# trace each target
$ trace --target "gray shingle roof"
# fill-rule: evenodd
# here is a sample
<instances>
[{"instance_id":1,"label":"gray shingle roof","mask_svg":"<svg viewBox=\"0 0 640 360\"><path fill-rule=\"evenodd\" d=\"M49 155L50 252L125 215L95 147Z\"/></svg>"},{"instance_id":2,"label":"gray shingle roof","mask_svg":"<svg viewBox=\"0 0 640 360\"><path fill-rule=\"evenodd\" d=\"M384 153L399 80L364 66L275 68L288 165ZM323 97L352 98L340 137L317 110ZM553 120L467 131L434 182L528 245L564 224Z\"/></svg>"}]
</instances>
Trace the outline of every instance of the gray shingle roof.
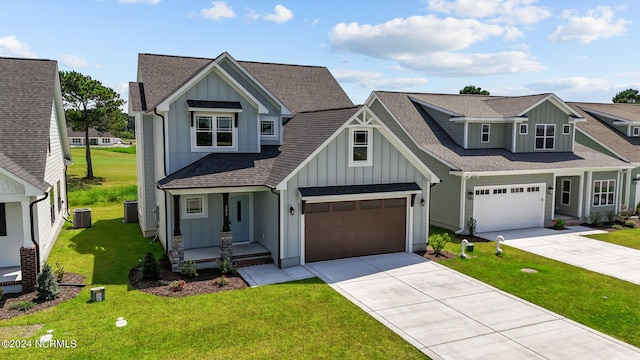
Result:
<instances>
[{"instance_id":1,"label":"gray shingle roof","mask_svg":"<svg viewBox=\"0 0 640 360\"><path fill-rule=\"evenodd\" d=\"M57 62L50 60L43 60L8 58L0 58L0 166L8 170L41 190L45 191L51 186L44 182L44 176L48 151L49 135L52 107L54 102L56 77L58 77Z\"/></svg>"},{"instance_id":2,"label":"gray shingle roof","mask_svg":"<svg viewBox=\"0 0 640 360\"><path fill-rule=\"evenodd\" d=\"M163 189L204 188L235 186L268 186L273 188L284 179L352 116L359 110L359 106L346 108L308 112L303 112L296 115L283 127L283 146L263 146L260 153L213 153L173 173L158 182L158 186Z\"/></svg>"},{"instance_id":3,"label":"gray shingle roof","mask_svg":"<svg viewBox=\"0 0 640 360\"><path fill-rule=\"evenodd\" d=\"M480 118L498 118L513 117L518 115L542 99L550 94L540 94L528 96L507 97L503 96L472 95L468 94L461 95L457 94L437 94L413 93L408 95L416 99L456 113L462 116Z\"/></svg>"},{"instance_id":4,"label":"gray shingle roof","mask_svg":"<svg viewBox=\"0 0 640 360\"><path fill-rule=\"evenodd\" d=\"M601 115L595 115L593 111L632 121L640 121L640 105L636 104L615 104L587 103L572 102L567 103L588 121L577 124L578 128L607 146L631 162L640 162L640 137L629 137L597 118Z\"/></svg>"},{"instance_id":5,"label":"gray shingle roof","mask_svg":"<svg viewBox=\"0 0 640 360\"><path fill-rule=\"evenodd\" d=\"M105 132L101 133L99 132L94 128L89 128L89 136L92 137L107 137L112 138L115 136L109 132ZM67 128L67 133L68 137L80 137L84 138L85 134L84 131L72 131L71 128Z\"/></svg>"},{"instance_id":6,"label":"gray shingle roof","mask_svg":"<svg viewBox=\"0 0 640 360\"><path fill-rule=\"evenodd\" d=\"M335 79L325 67L266 63L239 61L238 63L243 67L266 88L294 113L306 111L353 106L351 101ZM131 106L134 111L152 109L157 106L179 88L190 80L215 59L149 54L139 54L138 61L138 80L129 84ZM144 84L144 94L140 93L139 82ZM146 101L146 108L143 107L142 94Z\"/></svg>"},{"instance_id":7,"label":"gray shingle roof","mask_svg":"<svg viewBox=\"0 0 640 360\"><path fill-rule=\"evenodd\" d=\"M374 92L393 115L401 124L418 145L441 160L453 166L452 170L473 171L498 171L569 168L626 166L627 164L578 144L574 148L574 152L544 153L513 153L504 149L465 149L455 143L451 137L417 104L411 101L411 97L424 101L432 99L446 99L447 103L456 109L448 109L458 112L464 109L481 109L476 112L467 112L468 116L489 115L489 111L478 104L489 97L452 95L444 96L440 95L388 92ZM445 102L440 100L437 106L444 107ZM527 109L525 102L517 108ZM533 97L527 102L535 103ZM457 104L453 99L458 98Z\"/></svg>"}]
</instances>

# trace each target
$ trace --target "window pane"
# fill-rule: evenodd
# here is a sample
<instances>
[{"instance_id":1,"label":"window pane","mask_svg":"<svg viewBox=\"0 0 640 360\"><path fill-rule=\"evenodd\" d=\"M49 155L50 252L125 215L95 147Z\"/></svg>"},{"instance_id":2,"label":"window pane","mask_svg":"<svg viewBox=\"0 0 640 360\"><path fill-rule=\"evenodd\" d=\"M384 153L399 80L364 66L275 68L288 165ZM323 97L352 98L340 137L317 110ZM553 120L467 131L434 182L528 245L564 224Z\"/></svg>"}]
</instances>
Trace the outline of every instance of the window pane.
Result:
<instances>
[{"instance_id":1,"label":"window pane","mask_svg":"<svg viewBox=\"0 0 640 360\"><path fill-rule=\"evenodd\" d=\"M264 135L274 135L274 125L273 121L262 121L261 124L261 134Z\"/></svg>"},{"instance_id":2,"label":"window pane","mask_svg":"<svg viewBox=\"0 0 640 360\"><path fill-rule=\"evenodd\" d=\"M366 131L354 131L354 145L367 145L368 143L368 132Z\"/></svg>"},{"instance_id":3,"label":"window pane","mask_svg":"<svg viewBox=\"0 0 640 360\"><path fill-rule=\"evenodd\" d=\"M545 148L548 149L553 149L554 147L554 138L547 138L545 141Z\"/></svg>"},{"instance_id":4,"label":"window pane","mask_svg":"<svg viewBox=\"0 0 640 360\"><path fill-rule=\"evenodd\" d=\"M613 181L609 181L609 186L608 191L610 192L614 192L615 190L615 182Z\"/></svg>"},{"instance_id":5,"label":"window pane","mask_svg":"<svg viewBox=\"0 0 640 360\"><path fill-rule=\"evenodd\" d=\"M481 141L484 142L488 142L489 140L489 134L482 134L482 138Z\"/></svg>"},{"instance_id":6,"label":"window pane","mask_svg":"<svg viewBox=\"0 0 640 360\"><path fill-rule=\"evenodd\" d=\"M218 131L231 131L232 129L232 121L231 117L223 116L225 117L220 116L222 117L217 117L217 125Z\"/></svg>"},{"instance_id":7,"label":"window pane","mask_svg":"<svg viewBox=\"0 0 640 360\"><path fill-rule=\"evenodd\" d=\"M536 150L537 149L542 149L544 146L544 139L542 138L536 138L535 143Z\"/></svg>"},{"instance_id":8,"label":"window pane","mask_svg":"<svg viewBox=\"0 0 640 360\"><path fill-rule=\"evenodd\" d=\"M526 134L527 132L527 125L525 124L521 124L520 127L520 133L522 134Z\"/></svg>"},{"instance_id":9,"label":"window pane","mask_svg":"<svg viewBox=\"0 0 640 360\"><path fill-rule=\"evenodd\" d=\"M366 161L367 159L367 147L354 147L353 150L353 161Z\"/></svg>"},{"instance_id":10,"label":"window pane","mask_svg":"<svg viewBox=\"0 0 640 360\"><path fill-rule=\"evenodd\" d=\"M544 125L536 125L536 136L544 136L545 130L544 132L545 128Z\"/></svg>"},{"instance_id":11,"label":"window pane","mask_svg":"<svg viewBox=\"0 0 640 360\"><path fill-rule=\"evenodd\" d=\"M548 125L546 128L546 135L549 136L554 136L555 132L555 126L553 125Z\"/></svg>"},{"instance_id":12,"label":"window pane","mask_svg":"<svg viewBox=\"0 0 640 360\"><path fill-rule=\"evenodd\" d=\"M563 181L562 185L563 189L563 191L569 191L570 189L570 182L568 181Z\"/></svg>"},{"instance_id":13,"label":"window pane","mask_svg":"<svg viewBox=\"0 0 640 360\"><path fill-rule=\"evenodd\" d=\"M211 146L213 145L212 140L212 134L209 132L200 132L196 133L196 146Z\"/></svg>"},{"instance_id":14,"label":"window pane","mask_svg":"<svg viewBox=\"0 0 640 360\"><path fill-rule=\"evenodd\" d=\"M595 206L599 205L599 197L600 199L599 195L595 194L594 197L593 205Z\"/></svg>"},{"instance_id":15,"label":"window pane","mask_svg":"<svg viewBox=\"0 0 640 360\"><path fill-rule=\"evenodd\" d=\"M569 204L570 198L570 193L566 192L562 194L562 204Z\"/></svg>"},{"instance_id":16,"label":"window pane","mask_svg":"<svg viewBox=\"0 0 640 360\"><path fill-rule=\"evenodd\" d=\"M201 198L187 198L186 201L186 214L190 214L203 213L202 204L203 199Z\"/></svg>"},{"instance_id":17,"label":"window pane","mask_svg":"<svg viewBox=\"0 0 640 360\"><path fill-rule=\"evenodd\" d=\"M596 181L594 185L594 193L599 193L600 191L600 182L598 181Z\"/></svg>"},{"instance_id":18,"label":"window pane","mask_svg":"<svg viewBox=\"0 0 640 360\"><path fill-rule=\"evenodd\" d=\"M614 195L613 193L609 193L608 195L607 204L610 205L614 204Z\"/></svg>"},{"instance_id":19,"label":"window pane","mask_svg":"<svg viewBox=\"0 0 640 360\"><path fill-rule=\"evenodd\" d=\"M482 132L484 133L488 133L489 131L489 125L487 124L483 124L482 127Z\"/></svg>"},{"instance_id":20,"label":"window pane","mask_svg":"<svg viewBox=\"0 0 640 360\"><path fill-rule=\"evenodd\" d=\"M211 124L211 117L204 117L200 116L196 118L197 130L209 131L212 129Z\"/></svg>"},{"instance_id":21,"label":"window pane","mask_svg":"<svg viewBox=\"0 0 640 360\"><path fill-rule=\"evenodd\" d=\"M217 133L217 146L222 147L228 147L233 146L233 134L229 132L221 132Z\"/></svg>"}]
</instances>

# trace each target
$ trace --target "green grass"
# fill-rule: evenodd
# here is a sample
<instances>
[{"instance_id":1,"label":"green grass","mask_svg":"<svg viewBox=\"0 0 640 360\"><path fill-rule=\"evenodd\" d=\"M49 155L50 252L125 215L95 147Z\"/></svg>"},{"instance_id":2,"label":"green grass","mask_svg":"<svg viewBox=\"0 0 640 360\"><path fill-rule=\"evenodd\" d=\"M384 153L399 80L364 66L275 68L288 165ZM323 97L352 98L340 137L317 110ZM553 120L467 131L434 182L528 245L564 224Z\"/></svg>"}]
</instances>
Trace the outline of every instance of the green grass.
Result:
<instances>
[{"instance_id":1,"label":"green grass","mask_svg":"<svg viewBox=\"0 0 640 360\"><path fill-rule=\"evenodd\" d=\"M56 340L76 340L76 349L3 349L2 358L13 359L98 358L113 359L136 358L192 359L209 358L234 359L264 358L329 359L339 358L382 359L390 358L407 359L425 358L420 352L318 279L181 298L165 298L147 294L131 288L128 282L128 273L150 250L160 257L163 251L158 242L151 243L141 236L136 224L122 224L121 204L93 206L94 227L87 229L64 228L49 258L50 263L59 262L69 272L80 273L87 277L86 284L105 286L105 302L90 303L90 286L82 290L79 296L49 309L0 322L0 334L7 326L45 324L30 338L33 342L52 328ZM129 321L125 328L116 328L115 322L119 316Z\"/></svg>"},{"instance_id":2,"label":"green grass","mask_svg":"<svg viewBox=\"0 0 640 360\"><path fill-rule=\"evenodd\" d=\"M587 237L615 244L632 248L640 250L640 228L634 228L636 229L621 230L608 233L604 234L598 234L590 235Z\"/></svg>"},{"instance_id":3,"label":"green grass","mask_svg":"<svg viewBox=\"0 0 640 360\"><path fill-rule=\"evenodd\" d=\"M503 253L500 257L495 255L495 243L491 242L486 243L476 242L474 253L468 253L472 258L449 260L440 263L448 267L466 274L493 286L578 322L636 346L640 346L640 328L637 323L640 318L640 288L634 284L525 252L502 244ZM460 241L456 239L455 243L448 244L445 249L460 254ZM540 271L533 274L521 272L521 268L532 268Z\"/></svg>"}]
</instances>

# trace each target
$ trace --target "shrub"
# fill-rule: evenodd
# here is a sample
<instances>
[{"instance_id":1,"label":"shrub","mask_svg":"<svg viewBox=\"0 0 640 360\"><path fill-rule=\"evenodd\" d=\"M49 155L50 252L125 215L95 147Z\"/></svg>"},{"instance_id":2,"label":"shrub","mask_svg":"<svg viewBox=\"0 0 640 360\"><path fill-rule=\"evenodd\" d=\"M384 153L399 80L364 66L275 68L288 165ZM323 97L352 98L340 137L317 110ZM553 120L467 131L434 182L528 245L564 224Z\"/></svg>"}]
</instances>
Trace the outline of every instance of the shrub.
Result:
<instances>
[{"instance_id":1,"label":"shrub","mask_svg":"<svg viewBox=\"0 0 640 360\"><path fill-rule=\"evenodd\" d=\"M13 303L7 308L10 310L15 310L26 311L34 307L35 305L36 304L31 301L17 301Z\"/></svg>"},{"instance_id":2,"label":"shrub","mask_svg":"<svg viewBox=\"0 0 640 360\"><path fill-rule=\"evenodd\" d=\"M589 214L590 223L596 226L599 226L600 224L601 214L598 212L593 212Z\"/></svg>"},{"instance_id":3,"label":"shrub","mask_svg":"<svg viewBox=\"0 0 640 360\"><path fill-rule=\"evenodd\" d=\"M606 216L609 223L613 223L617 218L617 215L615 211L613 210L611 210L606 212Z\"/></svg>"},{"instance_id":4,"label":"shrub","mask_svg":"<svg viewBox=\"0 0 640 360\"><path fill-rule=\"evenodd\" d=\"M51 300L55 298L59 295L60 291L58 287L57 283L54 279L53 272L49 264L45 262L42 267L41 272L37 280L37 298L43 300Z\"/></svg>"},{"instance_id":5,"label":"shrub","mask_svg":"<svg viewBox=\"0 0 640 360\"><path fill-rule=\"evenodd\" d=\"M435 254L441 254L441 251L444 249L445 245L451 241L451 236L447 233L444 233L440 234L434 234L429 237L429 243L432 247L434 250Z\"/></svg>"},{"instance_id":6,"label":"shrub","mask_svg":"<svg viewBox=\"0 0 640 360\"><path fill-rule=\"evenodd\" d=\"M636 223L632 220L628 220L625 222L625 226L630 228L634 228L636 225Z\"/></svg>"},{"instance_id":7,"label":"shrub","mask_svg":"<svg viewBox=\"0 0 640 360\"><path fill-rule=\"evenodd\" d=\"M193 277L194 277L198 276L197 269L195 261L191 260L187 262L183 262L183 263L180 268L180 273L186 276Z\"/></svg>"},{"instance_id":8,"label":"shrub","mask_svg":"<svg viewBox=\"0 0 640 360\"><path fill-rule=\"evenodd\" d=\"M222 275L222 276L215 278L214 281L218 286L219 287L225 286L225 285L229 284L229 281L225 275Z\"/></svg>"},{"instance_id":9,"label":"shrub","mask_svg":"<svg viewBox=\"0 0 640 360\"><path fill-rule=\"evenodd\" d=\"M175 292L182 291L185 285L185 282L182 280L176 280L171 282L170 282L168 286L171 291Z\"/></svg>"},{"instance_id":10,"label":"shrub","mask_svg":"<svg viewBox=\"0 0 640 360\"><path fill-rule=\"evenodd\" d=\"M475 236L477 227L477 222L472 216L467 222L467 228L470 236Z\"/></svg>"},{"instance_id":11,"label":"shrub","mask_svg":"<svg viewBox=\"0 0 640 360\"><path fill-rule=\"evenodd\" d=\"M63 278L64 278L65 270L64 266L60 265L60 264L57 260L55 264L56 267L54 271L55 276L58 283L62 282Z\"/></svg>"},{"instance_id":12,"label":"shrub","mask_svg":"<svg viewBox=\"0 0 640 360\"><path fill-rule=\"evenodd\" d=\"M155 280L159 278L159 266L152 252L148 252L145 257L142 264L142 275L143 279L148 280Z\"/></svg>"},{"instance_id":13,"label":"shrub","mask_svg":"<svg viewBox=\"0 0 640 360\"><path fill-rule=\"evenodd\" d=\"M1 286L0 289L0 300L1 300L3 296L3 292L4 290Z\"/></svg>"},{"instance_id":14,"label":"shrub","mask_svg":"<svg viewBox=\"0 0 640 360\"><path fill-rule=\"evenodd\" d=\"M554 220L553 224L553 228L556 229L564 229L566 223L564 219L559 218L555 220Z\"/></svg>"},{"instance_id":15,"label":"shrub","mask_svg":"<svg viewBox=\"0 0 640 360\"><path fill-rule=\"evenodd\" d=\"M216 260L216 265L219 270L221 274L236 274L237 272L237 267L228 256L223 259L220 259Z\"/></svg>"},{"instance_id":16,"label":"shrub","mask_svg":"<svg viewBox=\"0 0 640 360\"><path fill-rule=\"evenodd\" d=\"M624 229L624 226L618 224L614 224L613 226L612 224L612 228L617 230L621 230Z\"/></svg>"}]
</instances>

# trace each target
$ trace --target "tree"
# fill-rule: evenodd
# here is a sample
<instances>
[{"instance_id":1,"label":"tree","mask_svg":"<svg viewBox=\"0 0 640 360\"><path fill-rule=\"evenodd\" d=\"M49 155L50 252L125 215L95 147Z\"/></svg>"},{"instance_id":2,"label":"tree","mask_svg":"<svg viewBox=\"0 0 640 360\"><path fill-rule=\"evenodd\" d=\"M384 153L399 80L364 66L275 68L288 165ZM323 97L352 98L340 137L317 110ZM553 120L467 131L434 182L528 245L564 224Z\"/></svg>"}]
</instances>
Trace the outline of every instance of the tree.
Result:
<instances>
[{"instance_id":1,"label":"tree","mask_svg":"<svg viewBox=\"0 0 640 360\"><path fill-rule=\"evenodd\" d=\"M612 99L613 104L614 103L640 103L640 95L638 90L632 89L626 89L628 90L621 91L616 94Z\"/></svg>"},{"instance_id":2,"label":"tree","mask_svg":"<svg viewBox=\"0 0 640 360\"><path fill-rule=\"evenodd\" d=\"M473 94L486 95L490 95L490 92L486 90L482 90L482 88L481 87L477 87L474 85L468 85L463 88L463 89L459 91L459 94Z\"/></svg>"},{"instance_id":3,"label":"tree","mask_svg":"<svg viewBox=\"0 0 640 360\"><path fill-rule=\"evenodd\" d=\"M87 171L86 178L93 179L94 177L91 159L91 154L89 138L89 129L94 128L99 132L105 132L114 129L126 127L126 117L122 119L120 107L124 104L124 100L120 98L119 94L112 89L104 86L101 82L90 77L74 71L61 71L60 75L62 94L64 102L65 112L67 122L74 131L83 131L85 135L85 140Z\"/></svg>"},{"instance_id":4,"label":"tree","mask_svg":"<svg viewBox=\"0 0 640 360\"><path fill-rule=\"evenodd\" d=\"M55 298L59 295L60 291L56 282L54 278L53 272L49 264L45 262L42 267L41 272L37 280L37 298L43 300L51 300Z\"/></svg>"}]
</instances>

